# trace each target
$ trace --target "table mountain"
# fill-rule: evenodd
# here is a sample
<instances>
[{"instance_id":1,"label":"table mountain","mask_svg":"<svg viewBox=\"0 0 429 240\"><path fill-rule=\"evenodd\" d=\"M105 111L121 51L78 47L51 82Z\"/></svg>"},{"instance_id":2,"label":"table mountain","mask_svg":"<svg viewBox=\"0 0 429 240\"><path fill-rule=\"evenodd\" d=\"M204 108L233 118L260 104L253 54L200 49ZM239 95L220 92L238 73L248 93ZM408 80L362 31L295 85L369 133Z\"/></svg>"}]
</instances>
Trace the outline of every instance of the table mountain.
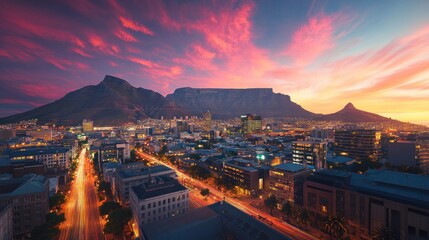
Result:
<instances>
[{"instance_id":1,"label":"table mountain","mask_svg":"<svg viewBox=\"0 0 429 240\"><path fill-rule=\"evenodd\" d=\"M254 113L266 117L297 117L308 118L316 116L292 101L288 95L276 93L270 88L238 89L191 88L177 88L173 94L167 95L166 99L174 102L181 108L185 109L192 115L199 115L208 110L212 113L215 118L220 118L225 119L237 117L246 113Z\"/></svg>"}]
</instances>

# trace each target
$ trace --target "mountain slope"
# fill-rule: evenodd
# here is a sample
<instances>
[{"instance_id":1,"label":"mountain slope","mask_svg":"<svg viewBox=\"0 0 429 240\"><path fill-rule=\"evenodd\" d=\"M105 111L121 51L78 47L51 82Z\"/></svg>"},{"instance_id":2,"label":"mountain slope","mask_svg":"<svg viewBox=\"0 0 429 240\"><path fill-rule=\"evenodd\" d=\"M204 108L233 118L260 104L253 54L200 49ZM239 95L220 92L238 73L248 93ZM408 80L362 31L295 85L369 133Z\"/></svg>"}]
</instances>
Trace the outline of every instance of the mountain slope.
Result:
<instances>
[{"instance_id":1,"label":"mountain slope","mask_svg":"<svg viewBox=\"0 0 429 240\"><path fill-rule=\"evenodd\" d=\"M332 121L355 122L398 122L398 121L388 118L372 113L356 109L352 103L348 103L344 108L339 111L335 113L330 114L322 115L314 119L316 120L327 121Z\"/></svg>"},{"instance_id":2,"label":"mountain slope","mask_svg":"<svg viewBox=\"0 0 429 240\"><path fill-rule=\"evenodd\" d=\"M41 122L50 122L62 124L78 124L84 119L93 119L97 125L111 125L122 124L128 122L134 122L138 120L150 117L157 118L162 116L169 117L176 115L182 115L183 111L177 108L175 104L166 100L162 95L151 90L140 88L135 88L124 80L111 76L106 76L102 82L95 86L87 86L69 93L59 100L23 113L0 119L0 123L7 123L36 118Z\"/></svg>"},{"instance_id":3,"label":"mountain slope","mask_svg":"<svg viewBox=\"0 0 429 240\"><path fill-rule=\"evenodd\" d=\"M289 95L275 94L272 89L268 88L246 89L208 89L186 88L179 88L172 94L167 95L167 99L174 102L180 107L187 110L192 115L199 115L208 110L212 113L215 118L233 118L248 113L253 113L258 114L264 117L295 117L310 118L316 115L304 109L297 104L291 101Z\"/></svg>"}]
</instances>

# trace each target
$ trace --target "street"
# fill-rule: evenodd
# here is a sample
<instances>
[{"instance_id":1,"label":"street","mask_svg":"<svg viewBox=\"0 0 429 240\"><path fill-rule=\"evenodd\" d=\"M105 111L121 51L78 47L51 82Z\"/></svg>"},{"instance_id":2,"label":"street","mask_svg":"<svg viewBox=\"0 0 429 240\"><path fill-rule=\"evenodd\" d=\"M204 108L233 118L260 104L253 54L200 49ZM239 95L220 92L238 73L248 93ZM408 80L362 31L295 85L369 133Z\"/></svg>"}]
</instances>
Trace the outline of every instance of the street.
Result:
<instances>
[{"instance_id":1,"label":"street","mask_svg":"<svg viewBox=\"0 0 429 240\"><path fill-rule=\"evenodd\" d=\"M79 156L75 179L71 187L70 193L65 205L65 216L66 220L60 227L60 239L63 240L76 239L85 240L91 240L104 239L97 202L97 197L94 184L95 180L95 174L93 173L91 164L87 155L87 150L85 147L81 152Z\"/></svg>"},{"instance_id":2,"label":"street","mask_svg":"<svg viewBox=\"0 0 429 240\"><path fill-rule=\"evenodd\" d=\"M226 197L225 194L207 184L195 179L190 180L192 181L187 181L187 184L193 185L199 189L208 188L210 192L210 198L214 199L217 201L224 199L233 206L250 215L256 216L260 216L266 219L265 221L260 221L267 225L268 221L272 223L271 227L275 229L281 233L293 239L305 239L312 240L317 238L299 229L276 218L262 211L251 206L247 203L245 203L237 199ZM168 165L148 154L144 153L140 153L145 159L150 160L169 167L174 169L178 175L179 179L191 179L191 177L180 171L173 166Z\"/></svg>"}]
</instances>

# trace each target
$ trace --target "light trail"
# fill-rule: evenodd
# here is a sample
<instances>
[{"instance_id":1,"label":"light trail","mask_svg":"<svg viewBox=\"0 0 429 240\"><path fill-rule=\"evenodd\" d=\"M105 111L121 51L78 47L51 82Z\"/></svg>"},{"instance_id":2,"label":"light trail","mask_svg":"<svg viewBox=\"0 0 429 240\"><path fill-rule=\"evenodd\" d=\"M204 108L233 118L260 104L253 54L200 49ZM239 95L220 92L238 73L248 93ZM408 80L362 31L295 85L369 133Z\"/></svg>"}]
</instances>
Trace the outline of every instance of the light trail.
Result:
<instances>
[{"instance_id":1,"label":"light trail","mask_svg":"<svg viewBox=\"0 0 429 240\"><path fill-rule=\"evenodd\" d=\"M79 155L78 166L76 172L76 176L70 191L65 208L65 214L66 220L60 227L60 240L78 239L81 240L100 240L104 239L104 234L103 236L97 201L97 197L94 184L95 180L95 177L91 170L91 164L87 155L87 150L85 147Z\"/></svg>"},{"instance_id":2,"label":"light trail","mask_svg":"<svg viewBox=\"0 0 429 240\"><path fill-rule=\"evenodd\" d=\"M192 179L191 181L187 181L187 184L190 184L200 189L203 188L208 188L210 192L210 197L215 197L217 201L219 201L227 197L226 201L235 207L246 213L250 215L264 217L268 221L272 222L274 224L269 225L265 222L261 221L263 223L269 226L292 239L314 240L319 239L306 232L299 229L276 218L237 199L231 198L227 196L223 193L216 189L198 180L192 178L186 174L180 171L175 167L164 163L156 158L148 154L142 152L138 152L145 159L153 161L171 168L175 170L180 180L181 179ZM255 219L260 221L258 218Z\"/></svg>"}]
</instances>

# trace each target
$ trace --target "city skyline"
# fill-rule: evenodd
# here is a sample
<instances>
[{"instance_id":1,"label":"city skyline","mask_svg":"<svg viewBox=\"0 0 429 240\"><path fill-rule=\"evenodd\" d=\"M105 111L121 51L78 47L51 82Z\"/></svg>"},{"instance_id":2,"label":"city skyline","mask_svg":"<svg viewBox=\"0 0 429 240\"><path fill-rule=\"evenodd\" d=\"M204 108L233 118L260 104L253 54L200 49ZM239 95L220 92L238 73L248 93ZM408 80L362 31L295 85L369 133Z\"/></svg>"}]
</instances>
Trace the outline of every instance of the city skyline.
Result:
<instances>
[{"instance_id":1,"label":"city skyline","mask_svg":"<svg viewBox=\"0 0 429 240\"><path fill-rule=\"evenodd\" d=\"M359 2L340 1L260 2L247 1L197 2L149 2L122 5L112 0L107 6L99 7L94 3L83 1L59 2L43 5L29 1L3 1L0 15L2 20L0 43L1 80L0 117L25 111L59 99L68 92L89 85L95 85L108 73L128 80L132 85L154 90L165 95L180 87L211 88L256 88L269 87L278 92L286 94L306 109L318 113L330 113L338 111L349 101L362 109L400 120L429 125L428 93L429 17L425 13L429 3L415 0L413 4L397 1Z\"/></svg>"}]
</instances>

